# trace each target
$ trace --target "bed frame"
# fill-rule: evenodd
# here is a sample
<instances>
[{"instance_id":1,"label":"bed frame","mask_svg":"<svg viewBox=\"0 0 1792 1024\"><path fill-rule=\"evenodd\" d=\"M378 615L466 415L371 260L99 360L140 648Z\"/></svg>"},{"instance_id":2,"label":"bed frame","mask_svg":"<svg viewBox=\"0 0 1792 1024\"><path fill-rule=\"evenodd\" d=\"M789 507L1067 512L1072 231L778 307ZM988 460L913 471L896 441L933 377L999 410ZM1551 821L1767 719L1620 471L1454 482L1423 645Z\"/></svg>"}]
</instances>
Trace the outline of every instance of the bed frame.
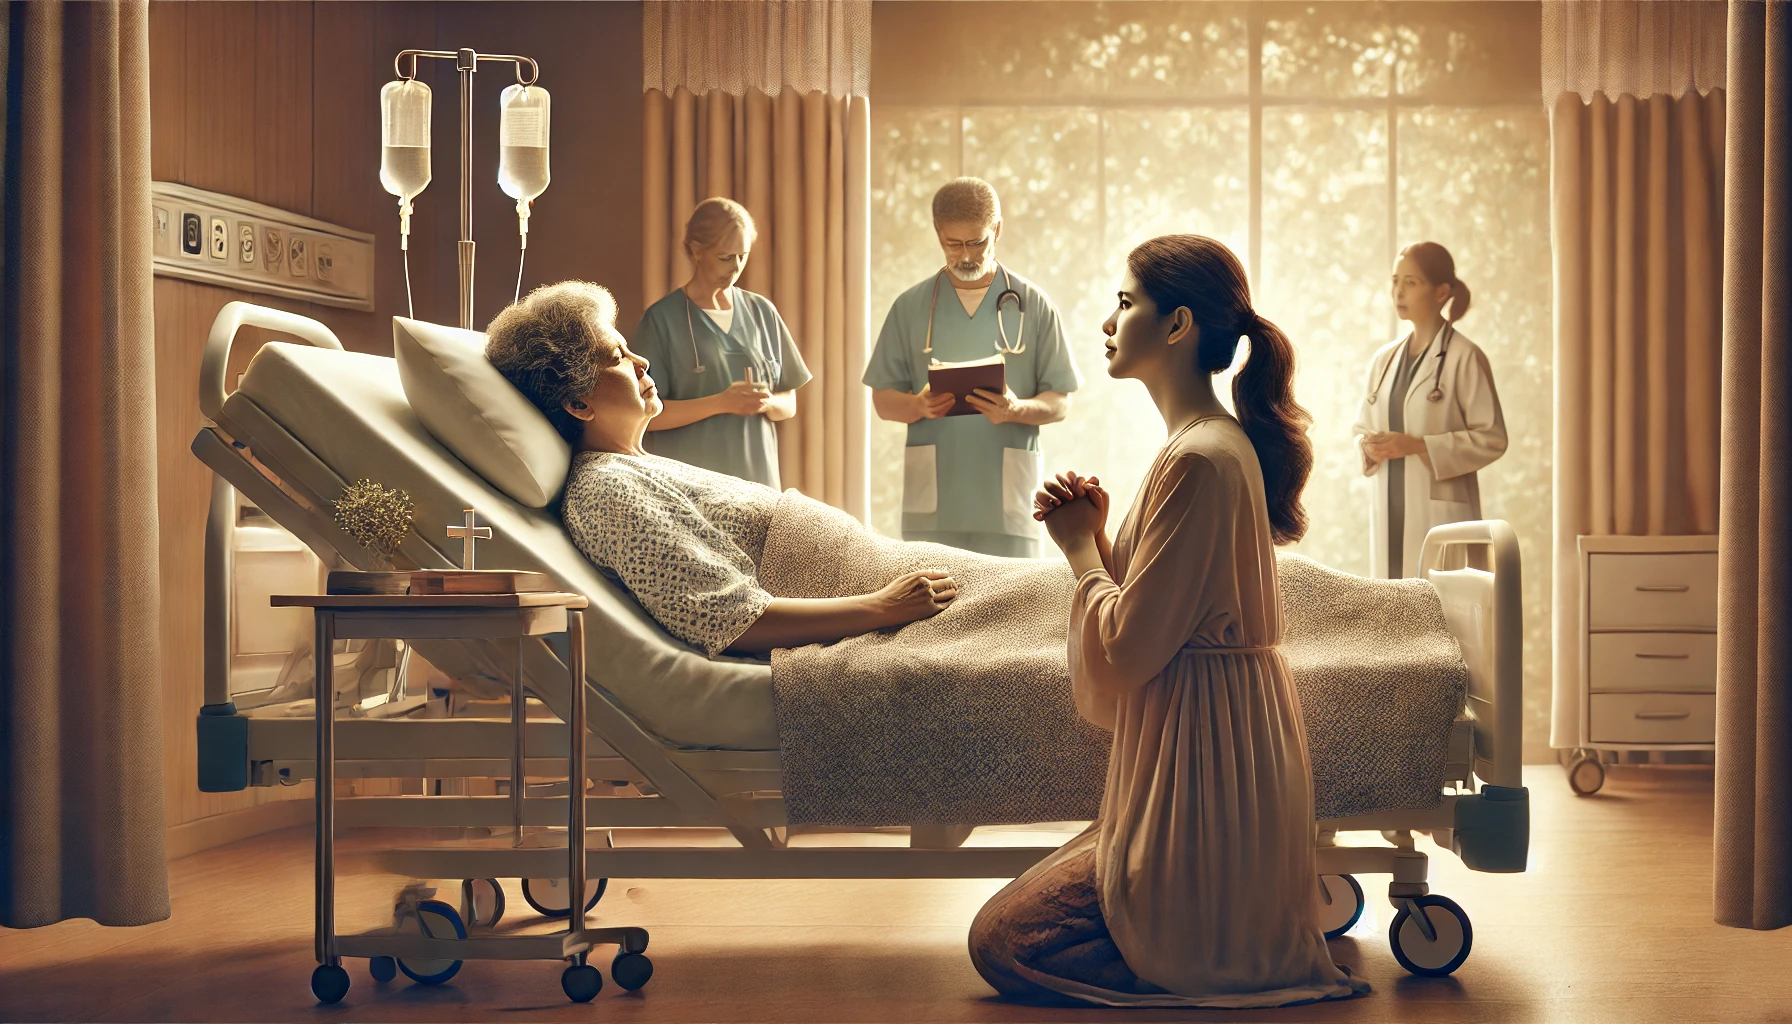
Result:
<instances>
[{"instance_id":1,"label":"bed frame","mask_svg":"<svg viewBox=\"0 0 1792 1024\"><path fill-rule=\"evenodd\" d=\"M968 826L915 827L905 846L790 844L776 752L679 749L648 733L604 691L600 664L587 675L588 778L626 784L587 799L589 828L727 829L736 846L617 847L600 840L588 848L588 878L1013 878L1050 852L1051 846L965 846ZM1522 608L1517 538L1504 522L1482 521L1439 527L1426 540L1423 563L1470 670L1466 701L1453 736L1446 794L1435 808L1381 813L1319 822L1321 875L1390 874L1397 908L1427 894L1425 853L1414 848L1412 833L1425 832L1477 870L1523 871L1529 816L1520 782ZM233 489L309 546L329 567L366 557L339 531L326 509L347 483L244 395L225 416L225 370L231 345L243 326L264 328L328 350L342 347L324 324L292 314L233 301L217 315L200 368L200 404L207 421L190 448L216 474L206 535L206 705L198 716L200 788L213 791L296 782L313 776L315 736L311 717L258 717L235 707L229 691L231 544L238 506ZM514 737L507 704L493 704L491 718L344 718L335 727L338 778L509 779ZM567 821L564 783L557 793L524 800L519 822L507 795L347 796L336 805L341 825L539 831ZM552 878L564 873L564 852L551 842L538 848L416 848L389 851L377 858L386 870L429 878ZM557 715L570 708L560 656L545 643L531 639L517 653L533 697ZM564 777L567 732L545 717L527 724L525 776ZM454 568L450 558L415 533L399 548L402 556L422 568ZM1492 571L1441 568L1447 551L1463 544L1490 548ZM419 643L418 650L433 662L483 663L491 656L478 650L438 651ZM1338 832L1380 832L1390 845L1344 846L1334 843Z\"/></svg>"}]
</instances>

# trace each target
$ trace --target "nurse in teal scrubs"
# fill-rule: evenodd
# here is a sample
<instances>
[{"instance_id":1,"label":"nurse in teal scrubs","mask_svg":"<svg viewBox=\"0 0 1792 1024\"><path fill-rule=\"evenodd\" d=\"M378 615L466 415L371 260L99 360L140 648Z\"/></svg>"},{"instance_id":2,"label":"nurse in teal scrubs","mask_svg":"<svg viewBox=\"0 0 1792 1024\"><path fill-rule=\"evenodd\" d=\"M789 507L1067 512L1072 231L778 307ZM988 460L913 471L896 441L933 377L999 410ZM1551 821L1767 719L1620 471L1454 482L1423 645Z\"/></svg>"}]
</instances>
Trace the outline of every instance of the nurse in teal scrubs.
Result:
<instances>
[{"instance_id":1,"label":"nurse in teal scrubs","mask_svg":"<svg viewBox=\"0 0 1792 1024\"><path fill-rule=\"evenodd\" d=\"M903 538L936 542L997 556L1038 557L1038 524L1032 517L1032 502L1041 478L1039 426L1064 419L1080 377L1063 339L1058 312L1042 291L995 260L1001 228L999 200L990 184L975 178L958 178L942 187L933 199L933 223L946 260L943 269L898 296L887 315L862 382L873 389L874 407L881 418L909 425L904 463ZM976 391L965 398L980 414L947 417L957 396L931 393L927 386L929 363L982 360L998 355L1005 360L1006 394Z\"/></svg>"},{"instance_id":2,"label":"nurse in teal scrubs","mask_svg":"<svg viewBox=\"0 0 1792 1024\"><path fill-rule=\"evenodd\" d=\"M780 489L776 423L796 415L795 391L812 378L784 321L768 298L734 286L747 262L757 230L747 209L726 198L709 198L698 204L687 225L684 242L693 267L691 279L646 310L630 345L650 362L650 372L664 403L664 411L649 424L643 447L651 453Z\"/></svg>"}]
</instances>

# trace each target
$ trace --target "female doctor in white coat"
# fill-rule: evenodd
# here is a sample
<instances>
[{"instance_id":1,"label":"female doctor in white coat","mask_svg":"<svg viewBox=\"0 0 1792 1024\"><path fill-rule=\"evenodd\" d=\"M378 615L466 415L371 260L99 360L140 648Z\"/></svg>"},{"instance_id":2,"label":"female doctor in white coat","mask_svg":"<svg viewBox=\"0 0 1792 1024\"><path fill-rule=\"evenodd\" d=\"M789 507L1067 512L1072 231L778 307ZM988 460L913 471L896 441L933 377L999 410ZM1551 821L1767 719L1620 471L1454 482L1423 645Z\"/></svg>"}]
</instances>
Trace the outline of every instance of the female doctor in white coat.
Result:
<instances>
[{"instance_id":1,"label":"female doctor in white coat","mask_svg":"<svg viewBox=\"0 0 1792 1024\"><path fill-rule=\"evenodd\" d=\"M1454 326L1468 310L1471 292L1456 276L1453 257L1438 243L1422 242L1403 248L1393 272L1392 293L1398 316L1412 325L1406 336L1378 350L1372 360L1355 430L1365 475L1374 479L1371 525L1371 575L1377 578L1417 577L1424 538L1432 526L1482 518L1477 473L1505 453L1508 438L1487 355Z\"/></svg>"}]
</instances>

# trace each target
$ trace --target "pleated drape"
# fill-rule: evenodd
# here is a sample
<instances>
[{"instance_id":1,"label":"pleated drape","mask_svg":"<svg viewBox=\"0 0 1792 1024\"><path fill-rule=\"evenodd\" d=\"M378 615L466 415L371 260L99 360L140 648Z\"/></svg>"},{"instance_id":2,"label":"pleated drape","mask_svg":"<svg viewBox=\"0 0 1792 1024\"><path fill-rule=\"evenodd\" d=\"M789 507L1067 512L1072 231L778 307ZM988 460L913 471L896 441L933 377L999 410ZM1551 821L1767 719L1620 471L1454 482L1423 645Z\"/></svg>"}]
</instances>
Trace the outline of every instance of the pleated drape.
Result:
<instances>
[{"instance_id":1,"label":"pleated drape","mask_svg":"<svg viewBox=\"0 0 1792 1024\"><path fill-rule=\"evenodd\" d=\"M652 303L689 279L690 266L682 245L684 226L697 202L715 195L739 200L753 216L760 232L740 285L771 298L788 325L815 379L797 392L797 416L778 425L781 478L785 484L864 520L869 508L869 438L865 391L861 384L869 336L869 114L866 98L782 89L774 96L755 88L738 95L716 88L699 95L679 87L669 95L655 88L645 91L644 225L645 302Z\"/></svg>"},{"instance_id":2,"label":"pleated drape","mask_svg":"<svg viewBox=\"0 0 1792 1024\"><path fill-rule=\"evenodd\" d=\"M1718 517L1725 95L1716 89L1707 95L1596 96L1561 95L1552 110L1553 242L1555 264L1554 643L1552 746L1577 745L1580 613L1579 535L1675 535L1716 533Z\"/></svg>"},{"instance_id":3,"label":"pleated drape","mask_svg":"<svg viewBox=\"0 0 1792 1024\"><path fill-rule=\"evenodd\" d=\"M1719 924L1765 929L1792 925L1792 733L1792 444L1792 2L1739 0L1730 6L1724 312L1721 532L1719 583L1714 913Z\"/></svg>"},{"instance_id":4,"label":"pleated drape","mask_svg":"<svg viewBox=\"0 0 1792 1024\"><path fill-rule=\"evenodd\" d=\"M0 884L0 926L31 927L82 916L110 925L137 925L168 917L160 725L159 586L149 132L147 0L68 3L39 0L9 3L0 33L0 90L5 90L3 374L0 378Z\"/></svg>"}]
</instances>

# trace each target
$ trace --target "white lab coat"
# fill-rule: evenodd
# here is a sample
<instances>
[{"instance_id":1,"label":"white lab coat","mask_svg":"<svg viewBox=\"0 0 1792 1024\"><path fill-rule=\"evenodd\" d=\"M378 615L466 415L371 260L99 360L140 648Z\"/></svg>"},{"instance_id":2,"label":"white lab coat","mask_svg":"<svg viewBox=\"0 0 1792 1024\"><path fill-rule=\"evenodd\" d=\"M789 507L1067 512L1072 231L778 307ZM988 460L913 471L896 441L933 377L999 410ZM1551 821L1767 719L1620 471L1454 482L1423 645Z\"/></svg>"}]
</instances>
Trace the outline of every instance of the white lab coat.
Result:
<instances>
[{"instance_id":1,"label":"white lab coat","mask_svg":"<svg viewBox=\"0 0 1792 1024\"><path fill-rule=\"evenodd\" d=\"M1436 349L1445 332L1441 331L1431 341L1404 397L1404 433L1424 439L1428 455L1407 457L1404 478L1405 505L1403 563L1406 575L1417 576L1424 538L1434 525L1482 519L1477 472L1499 458L1508 446L1502 411L1486 354L1459 330L1454 333L1439 372ZM1386 364L1406 346L1404 337L1379 349L1372 358L1354 431L1356 435L1387 430L1396 368ZM1363 473L1375 481L1371 518L1371 576L1384 579L1388 573L1389 472L1362 455ZM1434 375L1441 376L1444 399L1434 403L1427 399L1434 386ZM1375 404L1367 401L1369 391L1379 385L1380 393Z\"/></svg>"}]
</instances>

